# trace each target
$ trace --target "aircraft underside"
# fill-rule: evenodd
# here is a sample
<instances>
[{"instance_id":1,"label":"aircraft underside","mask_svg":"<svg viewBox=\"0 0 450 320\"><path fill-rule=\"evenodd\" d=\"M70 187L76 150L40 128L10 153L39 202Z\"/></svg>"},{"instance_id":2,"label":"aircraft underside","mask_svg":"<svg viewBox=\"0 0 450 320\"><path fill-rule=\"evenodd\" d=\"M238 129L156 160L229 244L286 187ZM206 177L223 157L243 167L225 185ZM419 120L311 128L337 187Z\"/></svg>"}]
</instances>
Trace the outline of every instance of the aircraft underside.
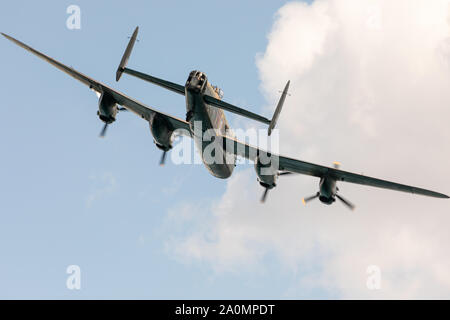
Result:
<instances>
[{"instance_id":1,"label":"aircraft underside","mask_svg":"<svg viewBox=\"0 0 450 320\"><path fill-rule=\"evenodd\" d=\"M189 76L185 86L186 106L186 120L189 122L195 145L201 156L203 162L208 171L215 177L225 179L231 176L235 165L235 156L231 154L227 154L223 148L223 144L213 142L218 138L217 131L221 132L224 128L218 128L213 125L219 117L224 117L223 112L206 104L203 98L203 94L208 94L209 85L205 74L197 71L192 71Z\"/></svg>"}]
</instances>

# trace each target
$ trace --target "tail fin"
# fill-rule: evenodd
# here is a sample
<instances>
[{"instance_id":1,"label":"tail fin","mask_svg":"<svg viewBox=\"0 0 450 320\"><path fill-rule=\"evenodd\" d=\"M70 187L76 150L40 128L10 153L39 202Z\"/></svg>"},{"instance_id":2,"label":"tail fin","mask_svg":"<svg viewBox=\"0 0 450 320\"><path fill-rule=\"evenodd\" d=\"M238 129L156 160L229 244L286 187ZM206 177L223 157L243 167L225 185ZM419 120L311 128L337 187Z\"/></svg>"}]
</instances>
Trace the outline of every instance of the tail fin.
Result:
<instances>
[{"instance_id":1,"label":"tail fin","mask_svg":"<svg viewBox=\"0 0 450 320\"><path fill-rule=\"evenodd\" d=\"M126 66L136 40L139 29L139 27L137 26L128 44L123 56L116 73L116 81L119 81Z\"/></svg>"},{"instance_id":2,"label":"tail fin","mask_svg":"<svg viewBox=\"0 0 450 320\"><path fill-rule=\"evenodd\" d=\"M289 86L290 84L290 80L289 80L286 85L283 91L278 104L275 111L271 121L269 125L268 131L268 135L270 136L277 122L279 116L281 112L286 96L288 93Z\"/></svg>"}]
</instances>

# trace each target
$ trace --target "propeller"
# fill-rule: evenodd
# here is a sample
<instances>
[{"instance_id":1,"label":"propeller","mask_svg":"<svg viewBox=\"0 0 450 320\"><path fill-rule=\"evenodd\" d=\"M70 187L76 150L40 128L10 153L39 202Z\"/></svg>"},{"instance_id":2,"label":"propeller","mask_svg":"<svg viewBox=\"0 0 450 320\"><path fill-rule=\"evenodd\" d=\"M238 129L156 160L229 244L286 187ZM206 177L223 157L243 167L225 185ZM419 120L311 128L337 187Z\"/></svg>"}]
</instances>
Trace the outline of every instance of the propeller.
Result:
<instances>
[{"instance_id":1,"label":"propeller","mask_svg":"<svg viewBox=\"0 0 450 320\"><path fill-rule=\"evenodd\" d=\"M343 197L336 193L335 196L347 207L352 210L356 209L355 208L355 205ZM320 192L315 193L317 194L304 198L302 198L302 202L305 206L307 204L306 203L319 197L320 196ZM283 172L279 172L278 174L279 176L284 175L294 174L294 172L285 171ZM336 161L334 163L333 161L333 166L335 169L339 169L341 165L341 163ZM265 202L264 201L267 195L268 190L267 187L263 195L261 202ZM338 187L336 191L339 191Z\"/></svg>"},{"instance_id":2,"label":"propeller","mask_svg":"<svg viewBox=\"0 0 450 320\"><path fill-rule=\"evenodd\" d=\"M160 166L164 166L165 162L166 156L167 151L165 151L167 150L163 151L160 161Z\"/></svg>"},{"instance_id":3,"label":"propeller","mask_svg":"<svg viewBox=\"0 0 450 320\"><path fill-rule=\"evenodd\" d=\"M265 187L265 189L261 198L260 202L263 203L264 203L266 199L268 194L269 188ZM293 174L293 172L286 171L282 171L277 173L277 176L288 175Z\"/></svg>"},{"instance_id":4,"label":"propeller","mask_svg":"<svg viewBox=\"0 0 450 320\"><path fill-rule=\"evenodd\" d=\"M306 203L320 196L320 193L318 192L314 195L306 198L302 198L302 202L305 206L306 204Z\"/></svg>"},{"instance_id":5,"label":"propeller","mask_svg":"<svg viewBox=\"0 0 450 320\"><path fill-rule=\"evenodd\" d=\"M100 136L102 138L104 138L106 134L107 128L109 124L110 123L105 122L105 123L101 131ZM120 112L126 112L129 110L123 107L117 107L117 111Z\"/></svg>"},{"instance_id":6,"label":"propeller","mask_svg":"<svg viewBox=\"0 0 450 320\"><path fill-rule=\"evenodd\" d=\"M268 194L269 188L266 187L263 193L262 197L260 201L262 203L264 203Z\"/></svg>"},{"instance_id":7,"label":"propeller","mask_svg":"<svg viewBox=\"0 0 450 320\"><path fill-rule=\"evenodd\" d=\"M353 204L349 201L341 196L337 194L336 195L336 196L339 200L343 202L343 204L349 208L350 210L354 210L355 209L355 205Z\"/></svg>"},{"instance_id":8,"label":"propeller","mask_svg":"<svg viewBox=\"0 0 450 320\"><path fill-rule=\"evenodd\" d=\"M101 131L100 136L101 138L105 137L106 131L107 131L108 123L105 123Z\"/></svg>"},{"instance_id":9,"label":"propeller","mask_svg":"<svg viewBox=\"0 0 450 320\"><path fill-rule=\"evenodd\" d=\"M347 207L351 210L353 210L355 209L355 205L343 197L338 194L334 195ZM315 195L305 198L302 199L302 202L305 206L306 204L306 203L320 196L320 194L318 191Z\"/></svg>"}]
</instances>

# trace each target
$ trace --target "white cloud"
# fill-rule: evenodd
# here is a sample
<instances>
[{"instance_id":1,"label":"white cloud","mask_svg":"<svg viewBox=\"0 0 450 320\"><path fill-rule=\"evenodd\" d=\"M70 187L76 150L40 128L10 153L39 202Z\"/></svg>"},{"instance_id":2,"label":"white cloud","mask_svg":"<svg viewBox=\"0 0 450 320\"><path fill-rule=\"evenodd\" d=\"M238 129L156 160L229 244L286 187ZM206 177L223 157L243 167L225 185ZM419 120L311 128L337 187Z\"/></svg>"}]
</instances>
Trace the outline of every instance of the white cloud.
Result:
<instances>
[{"instance_id":1,"label":"white cloud","mask_svg":"<svg viewBox=\"0 0 450 320\"><path fill-rule=\"evenodd\" d=\"M270 113L286 80L291 79L291 94L279 119L281 153L322 164L341 161L344 169L449 193L450 126L450 48L449 1L440 0L428 1L380 1L364 0L344 1L322 0L309 5L296 2L289 3L280 9L268 40L266 51L257 58L262 90L267 98L268 106L265 113ZM350 212L339 203L328 207L316 201L303 208L299 199L318 191L318 181L310 176L281 177L277 188L270 192L266 205L260 205L258 200L263 190L257 185L255 173L250 169L235 174L228 182L226 194L206 210L210 218L193 219L194 227L182 235L175 235L169 246L178 256L188 261L207 261L218 272L262 269L265 255L274 255L283 267L296 275L297 283L286 290L295 292L296 288L322 288L345 298L450 298L450 233L450 201L429 198L342 183L340 187L342 194L358 205L355 212ZM369 291L366 287L366 267L378 264L382 273L382 290Z\"/></svg>"}]
</instances>

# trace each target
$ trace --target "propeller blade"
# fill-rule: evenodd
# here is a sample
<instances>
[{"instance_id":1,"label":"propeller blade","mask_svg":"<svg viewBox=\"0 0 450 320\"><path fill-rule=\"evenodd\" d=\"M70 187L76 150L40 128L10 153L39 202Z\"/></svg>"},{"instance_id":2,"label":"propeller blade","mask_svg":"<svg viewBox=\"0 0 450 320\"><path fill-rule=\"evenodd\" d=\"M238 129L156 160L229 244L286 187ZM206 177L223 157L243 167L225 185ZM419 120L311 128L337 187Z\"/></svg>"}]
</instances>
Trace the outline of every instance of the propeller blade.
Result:
<instances>
[{"instance_id":1,"label":"propeller blade","mask_svg":"<svg viewBox=\"0 0 450 320\"><path fill-rule=\"evenodd\" d=\"M336 161L332 163L334 164L333 165L335 169L339 169L341 165L341 163Z\"/></svg>"},{"instance_id":2,"label":"propeller blade","mask_svg":"<svg viewBox=\"0 0 450 320\"><path fill-rule=\"evenodd\" d=\"M167 151L163 151L163 152L160 162L160 166L164 166L165 162L166 156Z\"/></svg>"},{"instance_id":3,"label":"propeller blade","mask_svg":"<svg viewBox=\"0 0 450 320\"><path fill-rule=\"evenodd\" d=\"M341 196L337 194L336 193L336 197L344 203L349 209L353 210L355 209L355 205L353 204L352 203Z\"/></svg>"},{"instance_id":4,"label":"propeller blade","mask_svg":"<svg viewBox=\"0 0 450 320\"><path fill-rule=\"evenodd\" d=\"M318 197L319 197L320 193L318 192L314 195L306 198L302 198L302 202L305 206L306 204L306 203Z\"/></svg>"},{"instance_id":5,"label":"propeller blade","mask_svg":"<svg viewBox=\"0 0 450 320\"><path fill-rule=\"evenodd\" d=\"M105 124L101 131L100 136L101 138L105 137L106 131L107 131L108 123L105 123Z\"/></svg>"},{"instance_id":6,"label":"propeller blade","mask_svg":"<svg viewBox=\"0 0 450 320\"><path fill-rule=\"evenodd\" d=\"M262 203L264 203L266 199L269 189L267 188L265 188L264 192L260 201Z\"/></svg>"}]
</instances>

